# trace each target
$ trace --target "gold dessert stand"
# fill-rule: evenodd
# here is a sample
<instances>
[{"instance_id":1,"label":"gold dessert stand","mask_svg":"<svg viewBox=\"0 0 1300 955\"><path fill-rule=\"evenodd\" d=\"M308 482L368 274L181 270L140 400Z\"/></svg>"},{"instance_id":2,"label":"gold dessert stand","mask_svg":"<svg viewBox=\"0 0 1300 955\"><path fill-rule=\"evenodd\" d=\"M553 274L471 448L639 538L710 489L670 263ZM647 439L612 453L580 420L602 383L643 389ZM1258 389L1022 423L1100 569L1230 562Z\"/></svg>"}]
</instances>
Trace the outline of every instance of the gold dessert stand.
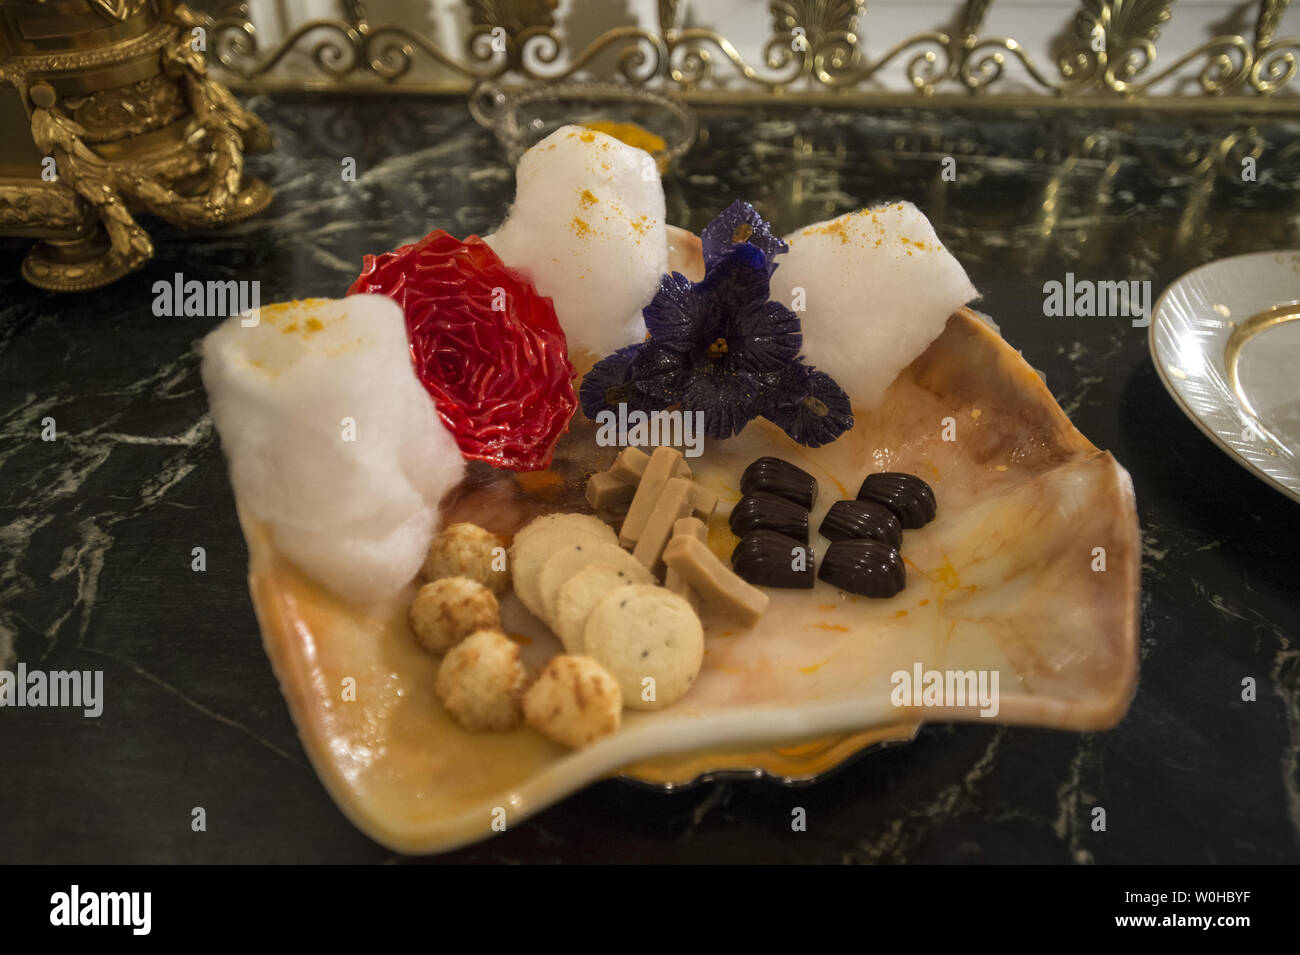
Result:
<instances>
[{"instance_id":1,"label":"gold dessert stand","mask_svg":"<svg viewBox=\"0 0 1300 955\"><path fill-rule=\"evenodd\" d=\"M265 182L244 175L244 153L270 148L270 132L261 120L243 109L225 87L208 76L204 59L209 33L202 18L170 0L0 0L0 165L0 235L37 238L21 265L22 276L34 286L57 291L79 291L102 287L143 266L153 256L153 241L134 216L144 211L184 229L236 222L263 211L273 196Z\"/></svg>"}]
</instances>

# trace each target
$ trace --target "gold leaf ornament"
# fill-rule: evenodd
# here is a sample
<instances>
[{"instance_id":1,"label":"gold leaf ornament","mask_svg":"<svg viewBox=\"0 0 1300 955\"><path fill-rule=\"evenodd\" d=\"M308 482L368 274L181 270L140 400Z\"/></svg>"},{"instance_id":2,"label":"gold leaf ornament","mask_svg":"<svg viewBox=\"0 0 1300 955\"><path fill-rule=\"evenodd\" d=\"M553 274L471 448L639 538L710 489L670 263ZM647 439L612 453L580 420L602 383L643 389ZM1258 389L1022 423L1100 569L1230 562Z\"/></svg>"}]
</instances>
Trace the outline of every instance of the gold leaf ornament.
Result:
<instances>
[{"instance_id":1,"label":"gold leaf ornament","mask_svg":"<svg viewBox=\"0 0 1300 955\"><path fill-rule=\"evenodd\" d=\"M826 37L854 33L864 5L860 0L773 0L769 9L773 18L772 29L779 35L794 35L796 29L801 30L806 37L810 49L816 50Z\"/></svg>"},{"instance_id":2,"label":"gold leaf ornament","mask_svg":"<svg viewBox=\"0 0 1300 955\"><path fill-rule=\"evenodd\" d=\"M102 15L114 21L121 22L133 17L144 7L148 0L89 0L89 5Z\"/></svg>"}]
</instances>

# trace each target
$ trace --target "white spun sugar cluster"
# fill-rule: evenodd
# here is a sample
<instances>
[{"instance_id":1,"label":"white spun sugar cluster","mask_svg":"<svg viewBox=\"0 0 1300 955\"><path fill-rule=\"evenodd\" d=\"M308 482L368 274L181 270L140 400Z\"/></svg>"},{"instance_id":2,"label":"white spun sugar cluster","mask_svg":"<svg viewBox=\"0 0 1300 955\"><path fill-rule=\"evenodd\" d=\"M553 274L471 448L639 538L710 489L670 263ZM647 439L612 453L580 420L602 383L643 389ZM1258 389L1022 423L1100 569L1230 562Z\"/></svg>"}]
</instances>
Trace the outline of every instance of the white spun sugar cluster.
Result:
<instances>
[{"instance_id":1,"label":"white spun sugar cluster","mask_svg":"<svg viewBox=\"0 0 1300 955\"><path fill-rule=\"evenodd\" d=\"M654 297L661 275L668 271L664 194L653 157L606 134L576 126L564 126L528 150L518 163L516 199L504 224L485 240L507 265L524 273L542 294L552 299L572 356L586 352L599 357L645 337L641 309Z\"/></svg>"},{"instance_id":2,"label":"white spun sugar cluster","mask_svg":"<svg viewBox=\"0 0 1300 955\"><path fill-rule=\"evenodd\" d=\"M305 573L344 598L366 604L393 595L416 576L436 529L438 501L464 476L464 460L412 367L402 311L391 299L376 295L357 295L338 300L315 299L263 307L256 326L243 327L240 316L231 316L203 341L202 376L240 507L268 524L276 546Z\"/></svg>"},{"instance_id":3,"label":"white spun sugar cluster","mask_svg":"<svg viewBox=\"0 0 1300 955\"><path fill-rule=\"evenodd\" d=\"M778 258L771 289L772 298L791 307L804 303L806 310L800 312L806 360L832 376L848 394L855 408L874 409L892 381L941 334L950 315L978 295L959 262L943 247L928 219L911 203L901 202L866 209L805 227L786 237L791 250Z\"/></svg>"}]
</instances>

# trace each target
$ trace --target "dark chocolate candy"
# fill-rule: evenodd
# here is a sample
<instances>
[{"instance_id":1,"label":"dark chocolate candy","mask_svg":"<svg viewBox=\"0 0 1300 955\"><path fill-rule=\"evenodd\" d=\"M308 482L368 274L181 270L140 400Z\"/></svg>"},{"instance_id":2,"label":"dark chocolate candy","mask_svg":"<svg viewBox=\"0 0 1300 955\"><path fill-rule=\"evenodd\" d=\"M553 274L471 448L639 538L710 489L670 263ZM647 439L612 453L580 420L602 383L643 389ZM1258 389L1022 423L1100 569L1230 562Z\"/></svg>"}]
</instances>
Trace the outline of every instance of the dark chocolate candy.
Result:
<instances>
[{"instance_id":1,"label":"dark chocolate candy","mask_svg":"<svg viewBox=\"0 0 1300 955\"><path fill-rule=\"evenodd\" d=\"M874 538L898 549L902 541L902 527L898 518L888 507L874 500L842 500L834 503L826 515L819 529L821 535L832 541L857 538Z\"/></svg>"},{"instance_id":2,"label":"dark chocolate candy","mask_svg":"<svg viewBox=\"0 0 1300 955\"><path fill-rule=\"evenodd\" d=\"M904 529L921 528L936 516L936 504L933 492L928 484L914 475L898 472L882 472L870 475L865 479L857 496L859 500L873 500L886 506L897 515Z\"/></svg>"},{"instance_id":3,"label":"dark chocolate candy","mask_svg":"<svg viewBox=\"0 0 1300 955\"><path fill-rule=\"evenodd\" d=\"M729 519L730 528L736 535L742 537L753 531L763 529L776 531L794 538L803 543L808 543L809 521L809 510L786 498L766 492L756 492L747 495L732 509Z\"/></svg>"},{"instance_id":4,"label":"dark chocolate candy","mask_svg":"<svg viewBox=\"0 0 1300 955\"><path fill-rule=\"evenodd\" d=\"M782 459L771 456L758 458L748 466L742 476L740 486L742 496L757 492L765 492L778 495L794 502L807 509L811 509L817 497L817 482L809 473Z\"/></svg>"},{"instance_id":5,"label":"dark chocolate candy","mask_svg":"<svg viewBox=\"0 0 1300 955\"><path fill-rule=\"evenodd\" d=\"M809 589L814 586L814 550L805 543L772 530L757 530L743 536L730 557L736 574L751 584L776 588L798 588Z\"/></svg>"},{"instance_id":6,"label":"dark chocolate candy","mask_svg":"<svg viewBox=\"0 0 1300 955\"><path fill-rule=\"evenodd\" d=\"M904 564L898 551L884 542L870 538L838 540L830 544L822 560L818 574L819 578L845 591L872 598L891 598L904 588L906 579Z\"/></svg>"}]
</instances>

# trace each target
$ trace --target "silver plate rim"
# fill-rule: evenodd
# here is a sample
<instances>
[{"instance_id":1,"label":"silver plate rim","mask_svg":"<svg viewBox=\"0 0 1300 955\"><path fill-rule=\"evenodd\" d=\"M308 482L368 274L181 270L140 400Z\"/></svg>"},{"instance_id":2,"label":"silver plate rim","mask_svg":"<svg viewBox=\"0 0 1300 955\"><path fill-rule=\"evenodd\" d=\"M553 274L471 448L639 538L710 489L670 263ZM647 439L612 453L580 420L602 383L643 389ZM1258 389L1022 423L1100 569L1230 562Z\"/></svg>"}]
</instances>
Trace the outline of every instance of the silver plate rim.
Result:
<instances>
[{"instance_id":1,"label":"silver plate rim","mask_svg":"<svg viewBox=\"0 0 1300 955\"><path fill-rule=\"evenodd\" d=\"M1219 402L1211 405L1206 398L1192 395L1190 389L1170 375L1158 336L1175 334L1169 326L1174 309L1170 297L1186 289L1192 277L1203 273L1238 269L1248 260L1262 260L1288 256L1300 260L1300 248L1241 254L1205 263L1182 274L1167 286L1156 302L1148 331L1148 350L1159 379L1177 406L1212 442L1253 475L1295 502L1300 503L1300 471L1282 467L1287 457L1269 453L1265 448L1270 442L1262 439L1245 440L1243 430L1218 426L1206 418L1234 417L1241 421L1253 416L1227 387L1212 389ZM1223 354L1207 355L1206 362L1222 362ZM1259 309L1250 309L1252 315Z\"/></svg>"}]
</instances>

